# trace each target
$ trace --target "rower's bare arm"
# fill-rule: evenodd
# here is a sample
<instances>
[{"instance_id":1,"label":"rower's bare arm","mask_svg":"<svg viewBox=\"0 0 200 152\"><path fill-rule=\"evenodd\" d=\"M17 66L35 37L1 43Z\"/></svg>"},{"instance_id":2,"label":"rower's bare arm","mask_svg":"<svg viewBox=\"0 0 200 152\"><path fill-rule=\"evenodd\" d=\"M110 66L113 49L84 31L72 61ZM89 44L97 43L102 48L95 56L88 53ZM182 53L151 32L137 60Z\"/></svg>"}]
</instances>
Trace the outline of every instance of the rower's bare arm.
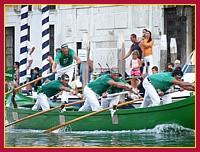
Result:
<instances>
[{"instance_id":1,"label":"rower's bare arm","mask_svg":"<svg viewBox=\"0 0 200 152\"><path fill-rule=\"evenodd\" d=\"M179 85L181 87L186 90L192 91L196 91L195 90L194 84L187 82L180 81L176 80L173 80L172 83L175 84Z\"/></svg>"},{"instance_id":2,"label":"rower's bare arm","mask_svg":"<svg viewBox=\"0 0 200 152\"><path fill-rule=\"evenodd\" d=\"M112 80L108 82L109 85L114 86L120 88L122 88L129 91L133 88L132 87L131 85L118 82L116 82Z\"/></svg>"},{"instance_id":3,"label":"rower's bare arm","mask_svg":"<svg viewBox=\"0 0 200 152\"><path fill-rule=\"evenodd\" d=\"M57 73L56 66L57 68L57 62L54 61L52 67L52 73L55 73L53 74Z\"/></svg>"},{"instance_id":4,"label":"rower's bare arm","mask_svg":"<svg viewBox=\"0 0 200 152\"><path fill-rule=\"evenodd\" d=\"M80 64L81 62L80 58L75 54L73 57L77 62L77 64Z\"/></svg>"}]
</instances>

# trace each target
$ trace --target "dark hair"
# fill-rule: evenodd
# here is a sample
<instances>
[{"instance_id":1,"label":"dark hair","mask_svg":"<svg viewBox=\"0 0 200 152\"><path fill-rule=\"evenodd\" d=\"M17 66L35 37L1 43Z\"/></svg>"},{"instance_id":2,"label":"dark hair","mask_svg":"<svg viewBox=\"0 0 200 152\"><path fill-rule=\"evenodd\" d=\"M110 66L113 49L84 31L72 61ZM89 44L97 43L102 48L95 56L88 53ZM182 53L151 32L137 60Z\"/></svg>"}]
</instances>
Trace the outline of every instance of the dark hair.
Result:
<instances>
[{"instance_id":1,"label":"dark hair","mask_svg":"<svg viewBox=\"0 0 200 152\"><path fill-rule=\"evenodd\" d=\"M34 70L37 70L35 71L39 72L39 68L37 67L35 67Z\"/></svg>"},{"instance_id":2,"label":"dark hair","mask_svg":"<svg viewBox=\"0 0 200 152\"><path fill-rule=\"evenodd\" d=\"M150 33L150 37L148 41L147 42L148 44L151 40L152 42L151 33L150 31L146 31Z\"/></svg>"},{"instance_id":3,"label":"dark hair","mask_svg":"<svg viewBox=\"0 0 200 152\"><path fill-rule=\"evenodd\" d=\"M172 65L172 67L174 67L174 63L170 62L166 65L170 66L168 65Z\"/></svg>"},{"instance_id":4,"label":"dark hair","mask_svg":"<svg viewBox=\"0 0 200 152\"><path fill-rule=\"evenodd\" d=\"M146 29L143 29L142 32L145 30L146 32L145 33L149 30ZM144 39L145 35L144 32L142 36Z\"/></svg>"},{"instance_id":5,"label":"dark hair","mask_svg":"<svg viewBox=\"0 0 200 152\"><path fill-rule=\"evenodd\" d=\"M131 34L130 36L134 38L137 38L136 34Z\"/></svg>"},{"instance_id":6,"label":"dark hair","mask_svg":"<svg viewBox=\"0 0 200 152\"><path fill-rule=\"evenodd\" d=\"M166 68L165 72L173 72L173 69L171 68Z\"/></svg>"},{"instance_id":7,"label":"dark hair","mask_svg":"<svg viewBox=\"0 0 200 152\"><path fill-rule=\"evenodd\" d=\"M153 70L154 68L157 72L158 71L158 67L157 66L153 66L152 69Z\"/></svg>"},{"instance_id":8,"label":"dark hair","mask_svg":"<svg viewBox=\"0 0 200 152\"><path fill-rule=\"evenodd\" d=\"M17 62L14 62L17 66L19 68L20 63L16 61Z\"/></svg>"},{"instance_id":9,"label":"dark hair","mask_svg":"<svg viewBox=\"0 0 200 152\"><path fill-rule=\"evenodd\" d=\"M146 32L149 31L145 28L141 31L145 30Z\"/></svg>"},{"instance_id":10,"label":"dark hair","mask_svg":"<svg viewBox=\"0 0 200 152\"><path fill-rule=\"evenodd\" d=\"M175 69L172 73L172 76L176 76L181 77L183 76L183 72L179 69Z\"/></svg>"},{"instance_id":11,"label":"dark hair","mask_svg":"<svg viewBox=\"0 0 200 152\"><path fill-rule=\"evenodd\" d=\"M62 80L69 80L69 76L67 74L63 74L61 77Z\"/></svg>"},{"instance_id":12,"label":"dark hair","mask_svg":"<svg viewBox=\"0 0 200 152\"><path fill-rule=\"evenodd\" d=\"M180 67L176 67L175 70L180 70L181 72L182 68Z\"/></svg>"}]
</instances>

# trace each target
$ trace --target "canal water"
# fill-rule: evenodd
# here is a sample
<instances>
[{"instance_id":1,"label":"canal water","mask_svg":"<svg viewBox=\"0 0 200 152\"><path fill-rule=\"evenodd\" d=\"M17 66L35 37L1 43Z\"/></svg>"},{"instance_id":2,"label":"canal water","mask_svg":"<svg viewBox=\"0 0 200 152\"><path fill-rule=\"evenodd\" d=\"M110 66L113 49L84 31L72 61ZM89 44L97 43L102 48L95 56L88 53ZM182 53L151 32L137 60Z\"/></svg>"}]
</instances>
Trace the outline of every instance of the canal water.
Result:
<instances>
[{"instance_id":1,"label":"canal water","mask_svg":"<svg viewBox=\"0 0 200 152\"><path fill-rule=\"evenodd\" d=\"M8 127L5 132L5 147L83 147L81 148L90 147L195 147L195 131L175 124L162 124L164 125L159 125L152 129L142 130L120 131L83 131L75 132L71 131L67 132L63 131L64 127L59 130L50 133L43 133L43 130L12 129Z\"/></svg>"}]
</instances>

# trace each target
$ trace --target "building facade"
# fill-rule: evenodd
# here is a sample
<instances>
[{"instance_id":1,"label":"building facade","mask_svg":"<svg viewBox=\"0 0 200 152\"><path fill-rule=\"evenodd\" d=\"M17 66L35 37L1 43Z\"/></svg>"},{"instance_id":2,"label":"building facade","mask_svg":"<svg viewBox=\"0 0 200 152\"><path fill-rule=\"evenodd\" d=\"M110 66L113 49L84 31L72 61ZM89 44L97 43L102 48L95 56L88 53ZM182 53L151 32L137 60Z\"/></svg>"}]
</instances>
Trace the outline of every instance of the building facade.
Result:
<instances>
[{"instance_id":1,"label":"building facade","mask_svg":"<svg viewBox=\"0 0 200 152\"><path fill-rule=\"evenodd\" d=\"M49 15L50 25L50 55L55 57L55 49L60 47L64 43L68 43L69 47L76 51L78 54L78 49L82 48L82 42L84 33L88 33L90 45L91 58L94 60L94 71L101 72L98 63L100 63L104 69L107 63L110 67L118 65L118 58L117 53L119 36L123 36L125 41L125 52L129 51L131 45L130 34L135 33L138 37L142 37L142 29L146 28L151 31L154 42L153 51L154 65L158 65L159 69L163 69L160 65L160 61L163 58L167 58L166 62L170 62L170 42L171 38L175 38L177 43L177 57L183 64L186 60L187 55L195 49L195 6L191 5L183 6L146 5L145 5L50 5L50 11ZM19 61L20 41L20 5L5 5L5 51L6 69L12 68L14 61ZM39 5L29 5L28 22L28 33L30 42L35 45L36 49L33 55L33 69L36 65L41 69L42 61L41 53L42 49L42 36L41 32L42 28L41 17L42 19L41 6ZM161 39L162 35L166 35L167 41L167 57L162 57L160 55L162 44ZM131 57L126 60L126 71L128 74L130 70L129 65Z\"/></svg>"}]
</instances>

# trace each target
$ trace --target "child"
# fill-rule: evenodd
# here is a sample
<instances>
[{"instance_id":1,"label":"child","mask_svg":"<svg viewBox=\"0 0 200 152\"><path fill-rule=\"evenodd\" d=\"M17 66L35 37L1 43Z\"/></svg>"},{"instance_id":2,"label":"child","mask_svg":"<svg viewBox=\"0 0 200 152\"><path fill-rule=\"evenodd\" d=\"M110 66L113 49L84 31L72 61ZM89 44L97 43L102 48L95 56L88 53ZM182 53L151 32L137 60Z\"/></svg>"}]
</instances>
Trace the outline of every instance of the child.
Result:
<instances>
[{"instance_id":1,"label":"child","mask_svg":"<svg viewBox=\"0 0 200 152\"><path fill-rule=\"evenodd\" d=\"M40 68L36 67L34 69L34 75L35 73L34 80L40 77L39 73L39 69ZM40 87L41 85L41 80L39 80L35 82L34 85L34 91L37 91L39 85Z\"/></svg>"},{"instance_id":2,"label":"child","mask_svg":"<svg viewBox=\"0 0 200 152\"><path fill-rule=\"evenodd\" d=\"M153 66L152 69L152 74L157 74L158 72L158 67L157 66Z\"/></svg>"},{"instance_id":3,"label":"child","mask_svg":"<svg viewBox=\"0 0 200 152\"><path fill-rule=\"evenodd\" d=\"M142 65L141 60L137 57L139 57L139 52L138 50L134 50L132 54L132 60L130 62L131 74L132 78L131 83L134 89L135 88L136 90L137 86L137 82L136 78L137 76L141 76L140 68Z\"/></svg>"}]
</instances>

